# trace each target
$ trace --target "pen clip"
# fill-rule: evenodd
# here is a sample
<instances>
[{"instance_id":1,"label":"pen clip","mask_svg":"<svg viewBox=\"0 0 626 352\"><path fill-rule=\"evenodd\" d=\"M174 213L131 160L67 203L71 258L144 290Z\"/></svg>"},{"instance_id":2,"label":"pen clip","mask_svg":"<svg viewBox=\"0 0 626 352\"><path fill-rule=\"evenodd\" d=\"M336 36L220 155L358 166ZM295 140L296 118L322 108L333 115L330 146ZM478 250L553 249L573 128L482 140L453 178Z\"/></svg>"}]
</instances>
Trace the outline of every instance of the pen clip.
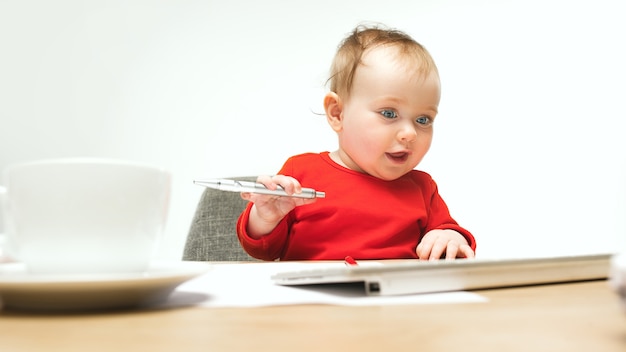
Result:
<instances>
[{"instance_id":1,"label":"pen clip","mask_svg":"<svg viewBox=\"0 0 626 352\"><path fill-rule=\"evenodd\" d=\"M346 256L344 260L344 263L348 266L358 266L358 264L355 259L351 256Z\"/></svg>"}]
</instances>

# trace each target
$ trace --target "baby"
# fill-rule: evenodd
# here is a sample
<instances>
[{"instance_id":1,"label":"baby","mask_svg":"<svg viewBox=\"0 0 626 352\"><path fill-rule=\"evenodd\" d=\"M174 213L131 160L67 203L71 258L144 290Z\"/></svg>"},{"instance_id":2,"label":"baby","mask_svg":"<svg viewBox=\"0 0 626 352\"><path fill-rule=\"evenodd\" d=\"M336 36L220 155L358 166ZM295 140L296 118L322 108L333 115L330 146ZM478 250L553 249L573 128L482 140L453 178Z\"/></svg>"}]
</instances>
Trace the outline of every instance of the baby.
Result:
<instances>
[{"instance_id":1,"label":"baby","mask_svg":"<svg viewBox=\"0 0 626 352\"><path fill-rule=\"evenodd\" d=\"M242 198L251 201L237 222L237 234L244 249L253 257L266 260L341 260L348 256L358 259L387 259L418 258L423 260L473 258L476 245L473 235L456 223L438 192L437 186L429 174L414 169L428 151L433 137L433 124L437 115L440 98L440 82L437 68L430 54L418 43L405 33L396 30L359 26L340 44L331 66L330 89L323 101L327 121L338 137L338 149L332 152L300 154L289 158L276 176L260 176L257 180L271 190L281 186L289 194L300 193L303 185L326 193L326 198L308 199L241 193Z\"/></svg>"}]
</instances>

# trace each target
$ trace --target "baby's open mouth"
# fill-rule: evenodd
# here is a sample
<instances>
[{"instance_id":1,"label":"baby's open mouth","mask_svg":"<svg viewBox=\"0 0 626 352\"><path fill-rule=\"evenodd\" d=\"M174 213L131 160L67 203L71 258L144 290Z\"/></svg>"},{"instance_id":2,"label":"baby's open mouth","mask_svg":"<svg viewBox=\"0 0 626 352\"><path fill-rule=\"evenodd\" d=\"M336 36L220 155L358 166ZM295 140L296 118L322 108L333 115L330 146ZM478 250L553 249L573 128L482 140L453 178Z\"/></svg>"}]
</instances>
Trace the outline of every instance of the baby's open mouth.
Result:
<instances>
[{"instance_id":1,"label":"baby's open mouth","mask_svg":"<svg viewBox=\"0 0 626 352\"><path fill-rule=\"evenodd\" d=\"M403 162L407 160L409 155L409 153L405 152L398 152L396 153L386 153L386 154L390 160L397 162Z\"/></svg>"}]
</instances>

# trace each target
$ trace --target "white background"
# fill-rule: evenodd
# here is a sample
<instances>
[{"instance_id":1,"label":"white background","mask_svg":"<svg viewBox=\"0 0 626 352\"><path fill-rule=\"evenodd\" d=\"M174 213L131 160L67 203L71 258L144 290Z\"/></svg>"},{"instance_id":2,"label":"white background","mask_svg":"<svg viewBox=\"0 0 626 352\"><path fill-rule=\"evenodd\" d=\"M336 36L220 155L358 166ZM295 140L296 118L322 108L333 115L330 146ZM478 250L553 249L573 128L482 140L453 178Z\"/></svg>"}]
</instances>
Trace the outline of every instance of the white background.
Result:
<instances>
[{"instance_id":1,"label":"white background","mask_svg":"<svg viewBox=\"0 0 626 352\"><path fill-rule=\"evenodd\" d=\"M125 159L158 165L173 172L173 192L168 225L158 256L179 259L201 189L191 183L194 178L276 173L288 155L336 149L336 138L320 114L328 69L337 44L357 23L378 22L406 31L429 49L440 69L443 91L432 150L418 167L433 175L455 218L476 235L479 257L514 257L606 252L626 247L626 144L624 122L626 117L625 12L619 0L570 1L542 0L422 0L210 1L206 0L136 1L0 0L0 169L15 162L54 157L94 156Z\"/></svg>"}]
</instances>

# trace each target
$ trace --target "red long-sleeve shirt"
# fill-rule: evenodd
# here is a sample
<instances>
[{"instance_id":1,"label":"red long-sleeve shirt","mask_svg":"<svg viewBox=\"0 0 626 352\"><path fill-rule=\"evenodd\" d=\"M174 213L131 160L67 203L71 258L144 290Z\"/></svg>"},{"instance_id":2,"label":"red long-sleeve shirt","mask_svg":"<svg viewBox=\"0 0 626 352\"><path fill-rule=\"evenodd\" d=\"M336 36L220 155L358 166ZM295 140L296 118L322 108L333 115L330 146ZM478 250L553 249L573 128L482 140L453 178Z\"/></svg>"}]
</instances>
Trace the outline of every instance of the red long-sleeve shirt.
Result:
<instances>
[{"instance_id":1,"label":"red long-sleeve shirt","mask_svg":"<svg viewBox=\"0 0 626 352\"><path fill-rule=\"evenodd\" d=\"M417 258L416 248L423 235L432 229L451 229L459 232L467 239L472 249L477 248L473 234L463 228L450 216L447 206L438 193L436 184L427 173L414 170L394 181L386 181L348 169L332 161L327 151L319 154L310 153L294 156L287 160L279 174L291 176L299 180L302 186L326 192L326 198L319 198L315 203L297 207L290 212L269 235L254 240L246 232L252 202L241 215L237 224L237 232L243 248L253 257L265 260L341 260L348 256L358 259L388 259Z\"/></svg>"}]
</instances>

